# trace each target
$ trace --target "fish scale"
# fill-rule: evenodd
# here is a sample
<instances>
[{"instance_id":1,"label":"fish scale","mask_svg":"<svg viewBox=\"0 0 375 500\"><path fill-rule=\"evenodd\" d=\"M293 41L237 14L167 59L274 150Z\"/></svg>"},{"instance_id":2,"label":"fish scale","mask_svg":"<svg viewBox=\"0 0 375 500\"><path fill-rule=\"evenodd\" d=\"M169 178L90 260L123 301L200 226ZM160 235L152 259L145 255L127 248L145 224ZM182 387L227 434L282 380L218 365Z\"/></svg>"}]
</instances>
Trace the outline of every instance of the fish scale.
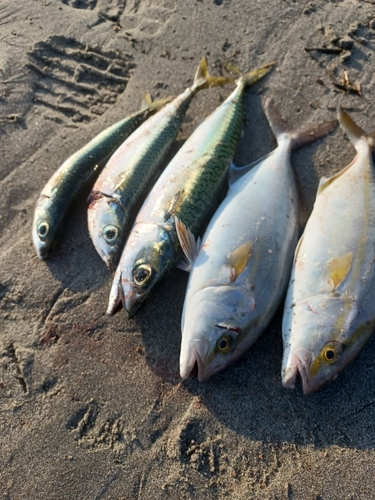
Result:
<instances>
[{"instance_id":1,"label":"fish scale","mask_svg":"<svg viewBox=\"0 0 375 500\"><path fill-rule=\"evenodd\" d=\"M172 269L179 257L180 251L175 225L175 215L189 225L193 231L198 231L209 212L213 208L226 176L229 164L234 155L240 136L242 126L244 89L268 73L270 65L240 77L236 88L228 98L195 130L168 165L149 194L140 210L126 244L114 279L107 313L113 313L119 302L123 301L125 309L129 315L133 315L154 285L158 282ZM137 276L144 278L141 285Z\"/></svg>"}]
</instances>

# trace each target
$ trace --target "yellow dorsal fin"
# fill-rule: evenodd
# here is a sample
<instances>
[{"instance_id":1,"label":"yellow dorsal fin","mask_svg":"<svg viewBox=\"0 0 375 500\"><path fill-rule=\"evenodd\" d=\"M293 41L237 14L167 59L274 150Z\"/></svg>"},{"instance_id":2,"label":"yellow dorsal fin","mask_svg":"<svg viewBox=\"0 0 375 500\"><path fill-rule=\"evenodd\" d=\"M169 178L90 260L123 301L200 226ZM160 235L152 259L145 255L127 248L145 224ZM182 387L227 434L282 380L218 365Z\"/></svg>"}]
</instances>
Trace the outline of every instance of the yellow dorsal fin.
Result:
<instances>
[{"instance_id":1,"label":"yellow dorsal fin","mask_svg":"<svg viewBox=\"0 0 375 500\"><path fill-rule=\"evenodd\" d=\"M350 252L341 257L335 257L331 259L327 262L327 266L329 271L329 278L328 282L335 289L341 284L346 277L351 267L353 258L353 252Z\"/></svg>"},{"instance_id":2,"label":"yellow dorsal fin","mask_svg":"<svg viewBox=\"0 0 375 500\"><path fill-rule=\"evenodd\" d=\"M344 174L355 162L357 158L358 157L354 157L354 159L344 168L336 174L328 178L323 176L320 180L317 191L317 197L333 182L338 178Z\"/></svg>"},{"instance_id":3,"label":"yellow dorsal fin","mask_svg":"<svg viewBox=\"0 0 375 500\"><path fill-rule=\"evenodd\" d=\"M252 250L253 244L250 242L246 242L238 247L232 252L228 256L228 264L231 268L230 279L231 281L235 281L242 272L246 266L252 254Z\"/></svg>"}]
</instances>

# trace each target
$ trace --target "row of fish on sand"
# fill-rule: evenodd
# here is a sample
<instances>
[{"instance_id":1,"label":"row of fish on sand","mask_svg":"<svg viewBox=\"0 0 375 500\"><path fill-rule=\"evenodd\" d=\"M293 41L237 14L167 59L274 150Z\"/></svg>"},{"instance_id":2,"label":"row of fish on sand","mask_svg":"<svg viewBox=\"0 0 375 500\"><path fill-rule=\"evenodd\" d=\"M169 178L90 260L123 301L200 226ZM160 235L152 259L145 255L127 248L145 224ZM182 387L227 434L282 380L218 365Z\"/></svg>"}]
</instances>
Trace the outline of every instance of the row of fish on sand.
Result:
<instances>
[{"instance_id":1,"label":"row of fish on sand","mask_svg":"<svg viewBox=\"0 0 375 500\"><path fill-rule=\"evenodd\" d=\"M366 135L341 108L338 113L340 124L357 150L356 158L337 175L320 181L314 207L299 243L300 198L290 160L292 149L305 145L329 133L338 123L333 121L295 131L289 128L269 99L265 103L265 112L278 144L276 149L253 164L237 168L232 162L242 130L244 89L267 75L273 64L236 77L213 77L208 74L206 58L201 60L192 85L174 99L152 102L148 94L141 110L106 129L63 163L44 187L36 205L33 226L33 244L41 260L48 257L61 236L67 212L83 187L97 178L88 199L88 226L93 245L109 268L118 263L110 295L107 313L112 315L121 303L129 317L134 315L151 290L175 265L190 272L182 316L182 337L179 374L185 380L197 365L199 381L204 380L226 367L251 346L265 329L287 292L282 328L284 348L282 384L293 388L299 373L304 393L310 393L334 378L360 352L375 327L374 287L375 227L375 181L371 155L375 134ZM161 166L178 132L189 105L196 93L202 89L229 84L235 80L236 88L222 104L199 125L162 172ZM228 193L214 214L201 240L193 236L202 232L205 219L214 212L220 192L230 170Z\"/></svg>"}]
</instances>

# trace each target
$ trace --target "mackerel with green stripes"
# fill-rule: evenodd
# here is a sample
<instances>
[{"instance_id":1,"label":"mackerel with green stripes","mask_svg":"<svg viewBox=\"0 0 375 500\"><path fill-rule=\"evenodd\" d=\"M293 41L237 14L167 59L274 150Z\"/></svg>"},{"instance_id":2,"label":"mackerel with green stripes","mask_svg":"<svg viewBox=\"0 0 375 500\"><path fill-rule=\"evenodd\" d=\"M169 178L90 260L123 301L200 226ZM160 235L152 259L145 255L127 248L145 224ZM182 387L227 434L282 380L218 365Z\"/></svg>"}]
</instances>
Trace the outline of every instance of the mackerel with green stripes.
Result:
<instances>
[{"instance_id":1,"label":"mackerel with green stripes","mask_svg":"<svg viewBox=\"0 0 375 500\"><path fill-rule=\"evenodd\" d=\"M163 161L179 131L182 121L193 98L199 90L211 87L224 85L230 82L231 78L217 77L211 77L207 70L207 60L203 57L197 70L193 84L150 118L130 136L112 156L95 184L89 197L88 220L89 232L96 250L109 267L117 261L123 246L127 233L130 228L137 210L153 183L160 174Z\"/></svg>"},{"instance_id":2,"label":"mackerel with green stripes","mask_svg":"<svg viewBox=\"0 0 375 500\"><path fill-rule=\"evenodd\" d=\"M340 124L355 147L357 154L353 161L339 173L329 178L321 178L314 207L296 251L293 269L285 304L282 328L284 348L282 371L282 382L284 387L293 388L299 374L304 394L311 393L335 378L361 351L373 332L375 324L375 175L371 152L375 142L375 131L368 136L343 110L339 110Z\"/></svg>"},{"instance_id":3,"label":"mackerel with green stripes","mask_svg":"<svg viewBox=\"0 0 375 500\"><path fill-rule=\"evenodd\" d=\"M191 135L169 164L149 194L138 215L123 252L114 280L109 300L108 313L113 313L121 301L128 315L133 316L154 285L160 281L174 266L180 254L180 249L175 226L175 215L195 232L199 230L203 221L212 209L221 188L240 136L243 117L243 97L245 87L256 82L269 72L271 65L268 65L239 78L236 89Z\"/></svg>"},{"instance_id":4,"label":"mackerel with green stripes","mask_svg":"<svg viewBox=\"0 0 375 500\"><path fill-rule=\"evenodd\" d=\"M67 159L53 175L44 187L36 204L32 231L32 235L35 248L40 259L45 259L52 250L61 234L68 210L81 191L105 163L111 155L132 132L146 119L167 101L159 101L152 103L149 94L145 94L141 110L114 124L97 135L87 144Z\"/></svg>"}]
</instances>

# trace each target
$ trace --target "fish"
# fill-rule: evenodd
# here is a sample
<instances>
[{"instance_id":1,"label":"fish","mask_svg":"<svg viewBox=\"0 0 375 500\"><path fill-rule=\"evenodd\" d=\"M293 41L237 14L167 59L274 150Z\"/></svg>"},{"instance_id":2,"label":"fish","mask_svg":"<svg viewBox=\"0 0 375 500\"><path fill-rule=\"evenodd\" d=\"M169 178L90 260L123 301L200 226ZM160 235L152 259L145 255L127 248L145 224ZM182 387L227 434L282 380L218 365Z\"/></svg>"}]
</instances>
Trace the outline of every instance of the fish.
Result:
<instances>
[{"instance_id":1,"label":"fish","mask_svg":"<svg viewBox=\"0 0 375 500\"><path fill-rule=\"evenodd\" d=\"M284 349L281 374L283 387L294 388L299 374L304 394L310 394L335 378L361 351L372 334L375 324L375 178L371 152L375 143L375 132L368 135L339 107L338 114L340 125L358 152L352 162L337 174L320 180L313 210L308 220L303 234L298 244L284 308L282 331Z\"/></svg>"},{"instance_id":2,"label":"fish","mask_svg":"<svg viewBox=\"0 0 375 500\"><path fill-rule=\"evenodd\" d=\"M330 132L338 123L333 121L295 131L290 129L271 101L266 99L265 112L271 128L277 139L277 148L264 157L245 167L231 166L230 187L226 196L213 216L204 234L200 248L191 231L180 221L178 225L178 233L182 247L191 266L181 321L180 377L187 380L196 364L198 380L203 381L227 367L251 346L265 329L283 299L289 278L295 249L298 239L300 202L298 188L290 160L292 149L308 144Z\"/></svg>"},{"instance_id":3,"label":"fish","mask_svg":"<svg viewBox=\"0 0 375 500\"><path fill-rule=\"evenodd\" d=\"M207 60L204 56L201 60L196 72L193 84L146 121L115 151L95 183L88 199L88 228L93 243L99 255L109 268L116 264L121 253L127 235L135 216L150 188L160 174L163 166L163 161L179 131L182 121L193 98L200 90L229 83L234 79L225 77L214 77L209 75L207 67Z\"/></svg>"},{"instance_id":4,"label":"fish","mask_svg":"<svg viewBox=\"0 0 375 500\"><path fill-rule=\"evenodd\" d=\"M146 93L140 110L110 126L96 136L88 143L68 158L51 177L43 188L36 203L32 229L32 238L38 257L42 260L48 258L61 236L70 207L81 191L100 170L111 155L134 130L153 113L166 103L165 100L152 102L150 95Z\"/></svg>"},{"instance_id":5,"label":"fish","mask_svg":"<svg viewBox=\"0 0 375 500\"><path fill-rule=\"evenodd\" d=\"M179 260L181 249L178 241L175 224L175 216L179 217L194 230L198 230L206 216L213 208L239 141L242 127L244 89L257 81L268 73L273 65L268 64L239 78L235 89L223 103L196 128L168 165L150 192L140 210L125 246L114 279L110 295L107 313L112 315L121 301L128 316L132 317L156 284L160 282Z\"/></svg>"}]
</instances>

